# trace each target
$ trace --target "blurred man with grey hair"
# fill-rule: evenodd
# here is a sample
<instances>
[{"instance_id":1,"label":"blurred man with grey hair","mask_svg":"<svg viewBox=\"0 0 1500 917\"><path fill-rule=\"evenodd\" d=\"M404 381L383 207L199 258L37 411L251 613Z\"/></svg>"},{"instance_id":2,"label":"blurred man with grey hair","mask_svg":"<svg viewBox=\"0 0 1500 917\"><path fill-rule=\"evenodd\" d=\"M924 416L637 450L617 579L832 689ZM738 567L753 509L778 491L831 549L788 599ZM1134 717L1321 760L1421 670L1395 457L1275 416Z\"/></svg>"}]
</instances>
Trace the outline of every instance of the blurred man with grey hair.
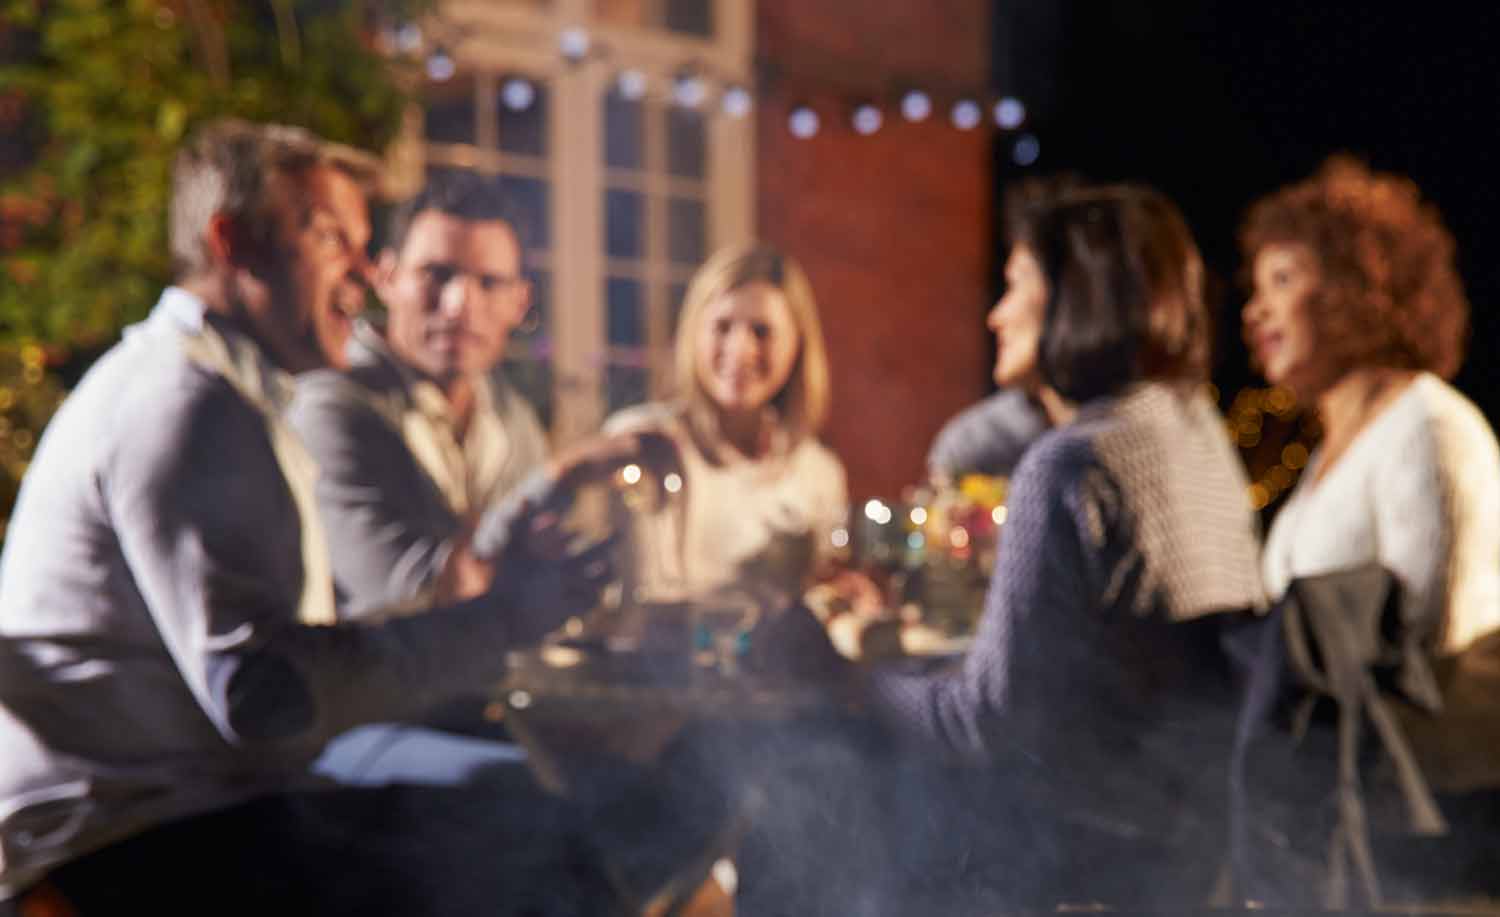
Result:
<instances>
[{"instance_id":1,"label":"blurred man with grey hair","mask_svg":"<svg viewBox=\"0 0 1500 917\"><path fill-rule=\"evenodd\" d=\"M291 128L222 121L197 132L176 158L170 230L178 277L153 310L90 370L47 428L21 490L0 563L0 900L45 878L83 913L144 911L446 914L535 912L541 894L548 913L598 913L602 885L565 819L533 794L405 788L331 789L307 768L329 737L361 722L404 717L494 679L507 650L536 642L573 606L553 592L561 582L598 588L607 572L600 553L538 557L533 545L550 543L546 514L512 506L497 520L496 586L468 600L380 623L338 622L328 554L314 499L315 468L283 416L295 373L342 364L354 313L363 301L369 228L365 196L375 173L370 158ZM475 816L493 812L525 819L525 851L503 820Z\"/></svg>"}]
</instances>

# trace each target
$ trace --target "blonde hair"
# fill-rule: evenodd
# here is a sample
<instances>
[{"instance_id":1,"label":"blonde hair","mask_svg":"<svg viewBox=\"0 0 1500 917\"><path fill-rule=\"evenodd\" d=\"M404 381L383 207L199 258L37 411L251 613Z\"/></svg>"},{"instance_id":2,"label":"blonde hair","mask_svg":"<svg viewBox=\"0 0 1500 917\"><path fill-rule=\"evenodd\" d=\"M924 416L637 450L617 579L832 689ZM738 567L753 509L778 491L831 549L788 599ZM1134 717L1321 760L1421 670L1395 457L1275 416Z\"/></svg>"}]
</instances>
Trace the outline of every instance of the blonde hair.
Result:
<instances>
[{"instance_id":1,"label":"blonde hair","mask_svg":"<svg viewBox=\"0 0 1500 917\"><path fill-rule=\"evenodd\" d=\"M695 354L703 316L708 306L721 297L755 283L767 283L782 292L799 335L798 354L786 384L771 401L780 414L780 422L794 442L817 433L826 418L831 397L827 353L813 292L805 272L793 258L770 246L758 243L720 249L697 270L686 292L676 333L674 364L677 393L695 409L712 405L697 378Z\"/></svg>"}]
</instances>

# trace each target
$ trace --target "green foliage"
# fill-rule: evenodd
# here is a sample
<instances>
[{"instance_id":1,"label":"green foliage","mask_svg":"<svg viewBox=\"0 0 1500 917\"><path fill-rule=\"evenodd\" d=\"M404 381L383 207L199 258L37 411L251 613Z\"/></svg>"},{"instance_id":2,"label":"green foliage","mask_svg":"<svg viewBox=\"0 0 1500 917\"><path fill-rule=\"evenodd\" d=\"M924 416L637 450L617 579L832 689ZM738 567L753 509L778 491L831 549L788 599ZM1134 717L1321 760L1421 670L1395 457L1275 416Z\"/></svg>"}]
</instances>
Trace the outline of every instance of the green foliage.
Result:
<instances>
[{"instance_id":1,"label":"green foliage","mask_svg":"<svg viewBox=\"0 0 1500 917\"><path fill-rule=\"evenodd\" d=\"M61 399L62 389L47 369L77 365L117 337L122 326L143 317L172 276L165 231L171 160L180 139L200 121L226 115L301 125L330 139L373 150L382 149L397 132L406 101L402 65L373 48L368 27L379 13L388 21L420 14L423 0L0 0L0 142L23 146L0 157L12 174L0 173L0 518L8 514L20 477L43 426ZM24 122L3 122L19 108Z\"/></svg>"},{"instance_id":2,"label":"green foliage","mask_svg":"<svg viewBox=\"0 0 1500 917\"><path fill-rule=\"evenodd\" d=\"M170 275L165 223L171 157L178 142L197 122L223 114L302 125L326 137L370 149L381 149L396 133L405 101L395 63L375 51L365 33L367 5L251 0L0 0L0 18L35 35L39 46L21 62L0 68L0 93L19 91L42 139L29 166L0 185L0 214L24 215L23 228L0 247L0 342L37 341L64 348L90 348L114 338L122 325L143 316Z\"/></svg>"}]
</instances>

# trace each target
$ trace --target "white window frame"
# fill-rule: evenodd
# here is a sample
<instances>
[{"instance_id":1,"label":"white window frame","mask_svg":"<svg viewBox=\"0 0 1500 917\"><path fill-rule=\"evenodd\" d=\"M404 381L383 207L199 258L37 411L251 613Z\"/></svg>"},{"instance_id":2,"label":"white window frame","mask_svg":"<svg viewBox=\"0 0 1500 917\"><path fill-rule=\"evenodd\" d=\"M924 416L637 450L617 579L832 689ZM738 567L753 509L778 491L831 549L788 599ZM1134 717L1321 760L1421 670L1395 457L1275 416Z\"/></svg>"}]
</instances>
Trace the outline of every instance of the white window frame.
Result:
<instances>
[{"instance_id":1,"label":"white window frame","mask_svg":"<svg viewBox=\"0 0 1500 917\"><path fill-rule=\"evenodd\" d=\"M608 356L605 279L611 272L605 249L603 105L619 71L637 69L659 88L688 66L704 66L728 84L753 85L754 0L703 0L714 5L712 39L600 22L594 16L594 0L553 0L542 6L503 0L444 0L440 6L441 32L451 38L446 48L461 73L481 73L477 88L481 113L471 162L455 161L453 146L446 146L442 164L485 165L525 176L538 170L495 150L495 75L520 72L546 84L549 93L548 166L551 248L545 260L532 263L551 272L552 439L562 446L595 434L604 419ZM754 238L755 198L754 117L731 118L705 107L707 251ZM660 295L646 295L643 305L652 398L664 395L671 365L671 305ZM396 183L416 186L426 164L420 110L408 114L406 134L391 158L405 177ZM664 220L648 219L646 272L659 290L667 281L682 282L682 271L664 262ZM558 35L573 27L586 28L596 52L577 62L565 60L558 51ZM663 174L650 174L645 183L657 194L673 181Z\"/></svg>"}]
</instances>

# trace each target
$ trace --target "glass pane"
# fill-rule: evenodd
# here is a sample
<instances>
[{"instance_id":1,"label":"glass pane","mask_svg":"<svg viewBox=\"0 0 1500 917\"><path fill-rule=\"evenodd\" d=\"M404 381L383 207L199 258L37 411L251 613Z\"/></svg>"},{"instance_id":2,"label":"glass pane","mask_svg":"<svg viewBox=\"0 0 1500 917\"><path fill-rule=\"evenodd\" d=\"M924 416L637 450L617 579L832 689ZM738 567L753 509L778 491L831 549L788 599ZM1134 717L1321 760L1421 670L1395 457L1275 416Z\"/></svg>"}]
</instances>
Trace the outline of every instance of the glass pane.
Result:
<instances>
[{"instance_id":1,"label":"glass pane","mask_svg":"<svg viewBox=\"0 0 1500 917\"><path fill-rule=\"evenodd\" d=\"M664 23L667 29L686 34L704 37L712 37L714 31L713 14L713 0L662 0Z\"/></svg>"},{"instance_id":2,"label":"glass pane","mask_svg":"<svg viewBox=\"0 0 1500 917\"><path fill-rule=\"evenodd\" d=\"M609 366L607 370L606 383L606 397L609 413L613 413L627 407L646 401L649 393L648 373L644 369L633 367Z\"/></svg>"},{"instance_id":3,"label":"glass pane","mask_svg":"<svg viewBox=\"0 0 1500 917\"><path fill-rule=\"evenodd\" d=\"M668 140L668 172L673 175L688 178L703 178L705 170L705 119L703 114L697 111L674 107L669 109L667 118Z\"/></svg>"},{"instance_id":4,"label":"glass pane","mask_svg":"<svg viewBox=\"0 0 1500 917\"><path fill-rule=\"evenodd\" d=\"M550 191L548 183L539 179L517 176L502 176L500 180L502 193L505 197L507 207L513 219L525 250L546 250L551 248L549 207Z\"/></svg>"},{"instance_id":5,"label":"glass pane","mask_svg":"<svg viewBox=\"0 0 1500 917\"><path fill-rule=\"evenodd\" d=\"M498 113L499 147L502 151L526 155L547 156L549 90L545 84L522 75L506 75L499 78Z\"/></svg>"},{"instance_id":6,"label":"glass pane","mask_svg":"<svg viewBox=\"0 0 1500 917\"><path fill-rule=\"evenodd\" d=\"M706 251L706 218L704 203L696 199L672 198L668 200L668 254L671 261L678 264L696 266L705 259Z\"/></svg>"},{"instance_id":7,"label":"glass pane","mask_svg":"<svg viewBox=\"0 0 1500 917\"><path fill-rule=\"evenodd\" d=\"M603 23L614 25L640 27L646 24L646 11L649 0L594 0L595 17Z\"/></svg>"},{"instance_id":8,"label":"glass pane","mask_svg":"<svg viewBox=\"0 0 1500 917\"><path fill-rule=\"evenodd\" d=\"M613 258L641 258L644 250L644 196L636 192L610 189L605 192L606 233L606 255Z\"/></svg>"},{"instance_id":9,"label":"glass pane","mask_svg":"<svg viewBox=\"0 0 1500 917\"><path fill-rule=\"evenodd\" d=\"M550 361L520 358L506 360L496 372L519 391L537 412L544 427L551 428L553 416L553 373Z\"/></svg>"},{"instance_id":10,"label":"glass pane","mask_svg":"<svg viewBox=\"0 0 1500 917\"><path fill-rule=\"evenodd\" d=\"M674 283L668 286L668 333L674 342L687 290L687 285Z\"/></svg>"},{"instance_id":11,"label":"glass pane","mask_svg":"<svg viewBox=\"0 0 1500 917\"><path fill-rule=\"evenodd\" d=\"M642 167L644 159L643 150L644 119L642 102L625 99L617 90L606 94L604 110L604 157L607 168L638 169Z\"/></svg>"},{"instance_id":12,"label":"glass pane","mask_svg":"<svg viewBox=\"0 0 1500 917\"><path fill-rule=\"evenodd\" d=\"M627 278L611 277L606 280L608 343L612 346L638 347L644 344L643 288L639 281Z\"/></svg>"},{"instance_id":13,"label":"glass pane","mask_svg":"<svg viewBox=\"0 0 1500 917\"><path fill-rule=\"evenodd\" d=\"M423 89L424 123L424 136L428 142L473 144L477 140L476 119L475 82L471 75L461 75L443 83L430 83Z\"/></svg>"}]
</instances>

